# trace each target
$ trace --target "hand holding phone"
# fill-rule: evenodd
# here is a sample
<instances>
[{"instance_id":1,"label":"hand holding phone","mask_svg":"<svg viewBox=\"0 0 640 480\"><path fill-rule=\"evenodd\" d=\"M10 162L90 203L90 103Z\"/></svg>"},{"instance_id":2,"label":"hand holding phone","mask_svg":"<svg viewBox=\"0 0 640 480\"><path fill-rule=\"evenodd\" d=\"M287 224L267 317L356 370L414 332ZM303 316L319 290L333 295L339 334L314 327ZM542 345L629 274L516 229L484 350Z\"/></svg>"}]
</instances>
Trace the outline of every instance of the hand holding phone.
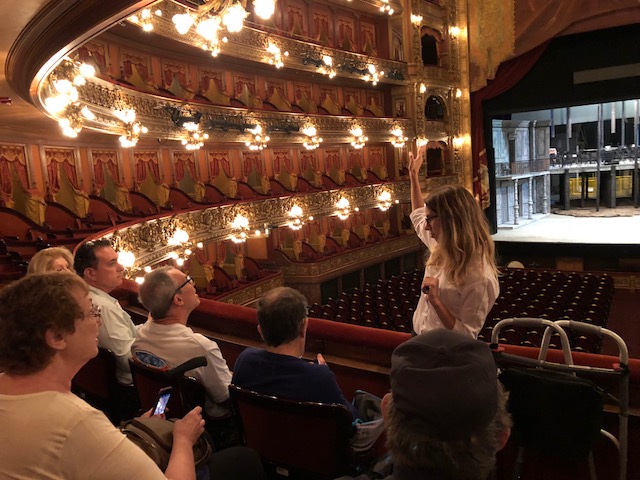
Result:
<instances>
[{"instance_id":1,"label":"hand holding phone","mask_svg":"<svg viewBox=\"0 0 640 480\"><path fill-rule=\"evenodd\" d=\"M155 407L153 411L153 415L162 415L165 413L166 407L169 401L173 388L171 387L165 387L160 390L158 400Z\"/></svg>"}]
</instances>

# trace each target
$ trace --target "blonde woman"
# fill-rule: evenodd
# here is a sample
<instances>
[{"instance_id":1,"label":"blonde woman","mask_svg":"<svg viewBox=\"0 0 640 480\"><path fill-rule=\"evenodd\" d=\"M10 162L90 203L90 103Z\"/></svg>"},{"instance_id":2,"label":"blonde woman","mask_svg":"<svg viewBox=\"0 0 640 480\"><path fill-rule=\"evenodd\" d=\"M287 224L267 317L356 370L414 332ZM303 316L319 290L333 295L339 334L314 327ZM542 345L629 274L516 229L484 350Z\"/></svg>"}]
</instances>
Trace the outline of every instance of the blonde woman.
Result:
<instances>
[{"instance_id":1,"label":"blonde woman","mask_svg":"<svg viewBox=\"0 0 640 480\"><path fill-rule=\"evenodd\" d=\"M64 247L49 247L38 252L33 256L29 262L28 267L27 274L45 273L52 272L74 272L73 268L74 260L70 251Z\"/></svg>"},{"instance_id":2,"label":"blonde woman","mask_svg":"<svg viewBox=\"0 0 640 480\"><path fill-rule=\"evenodd\" d=\"M490 310L499 294L498 276L495 261L495 249L486 218L481 208L469 191L459 185L447 185L434 190L423 200L418 175L423 159L425 146L419 148L415 157L410 153L409 160L412 212L410 217L417 234L430 251L426 265L421 294L413 319L413 330L418 334L440 328L457 331L474 338L478 335Z\"/></svg>"}]
</instances>

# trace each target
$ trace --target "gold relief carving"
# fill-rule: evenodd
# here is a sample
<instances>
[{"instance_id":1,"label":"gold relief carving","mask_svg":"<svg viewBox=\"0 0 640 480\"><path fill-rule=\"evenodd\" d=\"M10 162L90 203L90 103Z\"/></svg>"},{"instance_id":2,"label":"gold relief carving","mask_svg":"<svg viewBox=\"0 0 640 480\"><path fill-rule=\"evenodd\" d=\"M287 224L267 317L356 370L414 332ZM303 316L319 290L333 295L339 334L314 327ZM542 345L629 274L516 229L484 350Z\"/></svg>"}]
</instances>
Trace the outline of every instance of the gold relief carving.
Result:
<instances>
[{"instance_id":1,"label":"gold relief carving","mask_svg":"<svg viewBox=\"0 0 640 480\"><path fill-rule=\"evenodd\" d=\"M16 161L22 165L26 165L25 145L10 145L4 144L0 146L0 157L3 157L10 161Z\"/></svg>"}]
</instances>

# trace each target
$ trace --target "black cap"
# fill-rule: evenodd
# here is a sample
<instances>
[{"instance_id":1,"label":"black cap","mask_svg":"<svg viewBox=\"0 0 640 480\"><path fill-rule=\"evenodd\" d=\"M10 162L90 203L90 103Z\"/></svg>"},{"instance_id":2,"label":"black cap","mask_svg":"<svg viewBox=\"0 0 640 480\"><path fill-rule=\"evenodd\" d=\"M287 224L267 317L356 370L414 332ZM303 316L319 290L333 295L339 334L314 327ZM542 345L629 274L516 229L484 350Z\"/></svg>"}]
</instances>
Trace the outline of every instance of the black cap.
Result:
<instances>
[{"instance_id":1,"label":"black cap","mask_svg":"<svg viewBox=\"0 0 640 480\"><path fill-rule=\"evenodd\" d=\"M446 329L437 329L417 336L398 346L393 352L390 378L394 404L398 410L410 415L417 425L431 437L443 440L463 440L486 427L496 415L498 401L497 372L494 359L488 344Z\"/></svg>"}]
</instances>

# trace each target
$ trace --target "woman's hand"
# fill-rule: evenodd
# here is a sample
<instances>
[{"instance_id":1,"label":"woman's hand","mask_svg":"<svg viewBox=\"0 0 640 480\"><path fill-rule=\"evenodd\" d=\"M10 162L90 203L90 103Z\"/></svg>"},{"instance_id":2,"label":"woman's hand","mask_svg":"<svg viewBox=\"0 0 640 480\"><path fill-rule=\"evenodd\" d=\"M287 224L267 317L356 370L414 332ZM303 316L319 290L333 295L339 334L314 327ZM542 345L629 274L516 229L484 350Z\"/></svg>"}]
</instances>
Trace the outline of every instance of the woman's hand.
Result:
<instances>
[{"instance_id":1,"label":"woman's hand","mask_svg":"<svg viewBox=\"0 0 640 480\"><path fill-rule=\"evenodd\" d=\"M193 445L204 431L205 421L202 416L202 407L197 406L183 417L182 419L175 421L174 432L173 430L174 441L177 439L189 440L189 445Z\"/></svg>"},{"instance_id":2,"label":"woman's hand","mask_svg":"<svg viewBox=\"0 0 640 480\"><path fill-rule=\"evenodd\" d=\"M412 152L409 152L409 160L408 167L410 176L415 176L417 177L424 160L424 153L426 149L426 144L418 147L415 157Z\"/></svg>"},{"instance_id":3,"label":"woman's hand","mask_svg":"<svg viewBox=\"0 0 640 480\"><path fill-rule=\"evenodd\" d=\"M439 292L439 279L435 277L425 277L422 283L421 287L422 291L426 296L427 301L430 303L436 303L440 301Z\"/></svg>"}]
</instances>

